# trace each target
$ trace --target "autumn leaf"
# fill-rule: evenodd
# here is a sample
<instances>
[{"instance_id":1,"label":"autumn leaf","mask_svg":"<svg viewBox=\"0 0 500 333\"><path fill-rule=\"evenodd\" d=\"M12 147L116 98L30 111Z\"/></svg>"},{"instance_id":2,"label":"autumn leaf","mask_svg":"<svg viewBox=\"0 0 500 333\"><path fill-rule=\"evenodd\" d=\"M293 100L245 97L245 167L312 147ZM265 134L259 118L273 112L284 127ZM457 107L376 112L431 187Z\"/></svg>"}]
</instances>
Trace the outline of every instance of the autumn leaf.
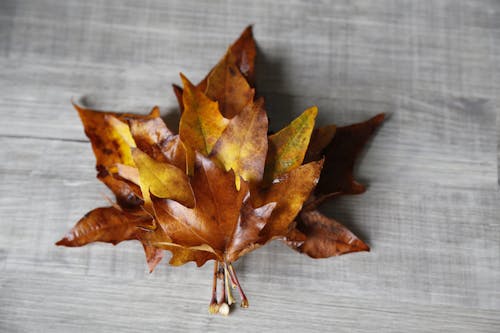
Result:
<instances>
[{"instance_id":1,"label":"autumn leaf","mask_svg":"<svg viewBox=\"0 0 500 333\"><path fill-rule=\"evenodd\" d=\"M182 114L184 110L183 99L183 88L176 84L172 84L172 86L174 94L175 95L179 106L179 110L181 114Z\"/></svg>"},{"instance_id":2,"label":"autumn leaf","mask_svg":"<svg viewBox=\"0 0 500 333\"><path fill-rule=\"evenodd\" d=\"M210 99L218 101L221 113L226 118L231 118L238 114L248 104L253 100L254 95L254 91L239 70L236 64L236 59L229 50L226 55L216 66L209 75L207 79L207 83L206 94Z\"/></svg>"},{"instance_id":3,"label":"autumn leaf","mask_svg":"<svg viewBox=\"0 0 500 333\"><path fill-rule=\"evenodd\" d=\"M135 213L129 213L115 207L102 207L93 210L85 215L63 238L56 243L56 245L72 247L82 246L92 242L106 242L115 245L126 240L131 240L140 239L142 231L139 227L151 224L151 217L142 211L138 211ZM144 249L150 272L152 272L163 256L162 250L150 246L144 245Z\"/></svg>"},{"instance_id":4,"label":"autumn leaf","mask_svg":"<svg viewBox=\"0 0 500 333\"><path fill-rule=\"evenodd\" d=\"M133 159L138 169L139 177L139 181L144 200L146 205L152 205L150 193L159 198L170 199L177 201L189 207L194 206L194 200L188 177L184 171L171 164L157 161L136 147L132 152Z\"/></svg>"},{"instance_id":5,"label":"autumn leaf","mask_svg":"<svg viewBox=\"0 0 500 333\"><path fill-rule=\"evenodd\" d=\"M240 189L240 177L246 181L254 184L262 181L265 160L267 152L267 140L268 122L266 113L263 107L263 99L260 99L255 102L250 102L245 106L241 112L231 119L227 127L217 142L213 150L213 154L223 163L226 171L233 170L236 178L236 188Z\"/></svg>"},{"instance_id":6,"label":"autumn leaf","mask_svg":"<svg viewBox=\"0 0 500 333\"><path fill-rule=\"evenodd\" d=\"M246 79L250 86L254 86L255 82L255 70L256 48L255 39L254 41L252 26L248 26L242 33L238 39L231 45L229 49L231 53L235 58L236 64L240 71Z\"/></svg>"},{"instance_id":7,"label":"autumn leaf","mask_svg":"<svg viewBox=\"0 0 500 333\"><path fill-rule=\"evenodd\" d=\"M156 160L163 162L167 162L174 165L179 168L185 170L186 168L186 148L180 139L179 135L172 133L167 127L161 118L153 118L151 119L129 119L128 122L130 127L130 131L137 147Z\"/></svg>"},{"instance_id":8,"label":"autumn leaf","mask_svg":"<svg viewBox=\"0 0 500 333\"><path fill-rule=\"evenodd\" d=\"M369 251L369 247L344 226L335 220L325 216L315 209L314 211L305 211L300 214L296 228L291 230L286 238L286 242L289 246L298 251L306 254L313 258L324 258L341 255L352 252Z\"/></svg>"},{"instance_id":9,"label":"autumn leaf","mask_svg":"<svg viewBox=\"0 0 500 333\"><path fill-rule=\"evenodd\" d=\"M339 222L324 215L317 209L319 205L342 194L360 194L366 189L354 180L353 169L357 156L383 119L383 114L362 123L340 127L330 124L314 129L318 109L312 106L277 133L268 136L268 119L262 97L255 96L255 70L256 48L251 26L247 28L238 39L231 45L224 56L199 84L194 85L181 73L183 88L173 85L175 95L179 103L181 114L178 134L170 130L161 118L159 107L154 107L148 115L96 111L75 105L96 158L97 177L115 194L116 202L107 207L97 208L88 213L56 244L71 247L81 246L94 242L118 243L129 239L142 243L150 273L161 262L165 251L171 252L170 265L177 266L193 261L198 267L213 259L214 266L210 312L227 315L235 299L231 289L237 288L242 308L249 305L232 264L248 253L275 239L281 240L295 250L315 258L324 258L352 252L368 251L369 247Z\"/></svg>"},{"instance_id":10,"label":"autumn leaf","mask_svg":"<svg viewBox=\"0 0 500 333\"><path fill-rule=\"evenodd\" d=\"M385 115L380 114L364 122L352 125L337 128L332 140L322 149L325 157L325 165L319 182L315 192L317 196L325 195L327 196L335 193L350 194L359 194L365 192L366 187L354 180L353 171L356 159L365 145L378 127L383 122ZM309 150L316 150L320 144L310 145ZM318 131L333 131L326 128L324 130L320 128Z\"/></svg>"},{"instance_id":11,"label":"autumn leaf","mask_svg":"<svg viewBox=\"0 0 500 333\"><path fill-rule=\"evenodd\" d=\"M198 88L193 85L186 77L181 74L184 87L183 100L184 110L180 119L179 130L180 139L185 143L188 174L192 175L192 170L195 157L194 151L198 151L203 154L208 155L226 127L228 122L219 112L218 103L211 100Z\"/></svg>"},{"instance_id":12,"label":"autumn leaf","mask_svg":"<svg viewBox=\"0 0 500 333\"><path fill-rule=\"evenodd\" d=\"M229 47L228 51L232 54L234 62L240 72L246 79L249 86L253 87L255 83L255 71L256 45L253 36L252 26L248 26L234 43ZM201 91L205 92L207 88L208 78L217 68L225 65L223 58L207 75L197 86ZM174 83L172 87L179 104L180 112L183 113L183 89Z\"/></svg>"},{"instance_id":13,"label":"autumn leaf","mask_svg":"<svg viewBox=\"0 0 500 333\"><path fill-rule=\"evenodd\" d=\"M71 247L85 245L92 242L106 242L116 244L122 241L137 238L137 227L145 223L149 218L143 214L137 215L125 212L114 207L102 207L93 210L80 220L68 233L65 237L56 243L58 245L70 246Z\"/></svg>"},{"instance_id":14,"label":"autumn leaf","mask_svg":"<svg viewBox=\"0 0 500 333\"><path fill-rule=\"evenodd\" d=\"M239 217L241 207L248 191L247 183L242 181L240 191L237 190L234 181L234 173L226 171L218 166L216 162L209 158L197 153L194 174L191 179L191 186L193 190L196 204L193 209L174 201L162 201L160 205L155 205L159 218L159 222L165 229L174 242L183 246L195 246L208 245L214 250L221 261L223 261L226 244L231 237ZM189 226L183 229L179 226Z\"/></svg>"},{"instance_id":15,"label":"autumn leaf","mask_svg":"<svg viewBox=\"0 0 500 333\"><path fill-rule=\"evenodd\" d=\"M195 262L198 267L203 266L207 261L212 260L216 260L215 255L211 252L200 250L185 248L186 247L164 245L162 247L170 251L172 254L169 264L173 266L180 266L185 264L191 261Z\"/></svg>"},{"instance_id":16,"label":"autumn leaf","mask_svg":"<svg viewBox=\"0 0 500 333\"><path fill-rule=\"evenodd\" d=\"M236 261L242 255L254 249L261 245L257 241L260 237L260 232L266 225L277 204L276 202L270 202L258 208L254 209L250 200L246 200L241 208L241 215L234 229L228 245L227 246L226 257L228 262Z\"/></svg>"},{"instance_id":17,"label":"autumn leaf","mask_svg":"<svg viewBox=\"0 0 500 333\"><path fill-rule=\"evenodd\" d=\"M320 160L325 154L324 150L332 140L334 138L336 131L337 126L332 124L322 127L314 129L311 135L309 144L307 149L305 159L304 157L304 162L308 162Z\"/></svg>"},{"instance_id":18,"label":"autumn leaf","mask_svg":"<svg viewBox=\"0 0 500 333\"><path fill-rule=\"evenodd\" d=\"M115 194L118 204L124 208L129 209L136 209L142 202L140 195L140 189L136 186L129 184L114 177L110 171L117 163L128 164L132 164L130 152L130 146L116 130L116 126L112 126L109 121L111 119L123 120L131 118L143 119L153 117L158 117L158 113L154 112L145 116L111 112L103 112L86 108L73 104L79 115L84 126L85 132L91 143L96 159L97 178L103 182Z\"/></svg>"},{"instance_id":19,"label":"autumn leaf","mask_svg":"<svg viewBox=\"0 0 500 333\"><path fill-rule=\"evenodd\" d=\"M314 125L317 114L317 107L311 107L305 111L289 125L275 134L269 136L269 146L265 168L264 181L268 183L283 174L301 165L304 159Z\"/></svg>"},{"instance_id":20,"label":"autumn leaf","mask_svg":"<svg viewBox=\"0 0 500 333\"><path fill-rule=\"evenodd\" d=\"M148 265L149 271L151 274L153 272L155 268L163 258L164 256L164 252L162 249L152 246L144 244L143 243L144 252L145 250L146 260Z\"/></svg>"},{"instance_id":21,"label":"autumn leaf","mask_svg":"<svg viewBox=\"0 0 500 333\"><path fill-rule=\"evenodd\" d=\"M258 193L254 193L255 204L259 206L271 202L276 202L276 207L268 222L261 232L260 243L264 243L277 237L283 237L283 235L287 235L288 231L296 216L302 208L304 203L308 198L318 181L323 164L323 161L316 161L300 166L279 177L271 186L261 189Z\"/></svg>"}]
</instances>

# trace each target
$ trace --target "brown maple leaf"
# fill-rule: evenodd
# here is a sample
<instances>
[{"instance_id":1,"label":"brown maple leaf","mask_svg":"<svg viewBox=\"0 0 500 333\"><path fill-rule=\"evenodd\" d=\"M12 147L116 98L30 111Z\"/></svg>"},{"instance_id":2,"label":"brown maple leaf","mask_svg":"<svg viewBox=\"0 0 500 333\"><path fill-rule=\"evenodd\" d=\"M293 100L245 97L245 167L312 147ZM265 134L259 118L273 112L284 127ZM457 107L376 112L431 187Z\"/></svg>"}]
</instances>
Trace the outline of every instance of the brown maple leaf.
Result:
<instances>
[{"instance_id":1,"label":"brown maple leaf","mask_svg":"<svg viewBox=\"0 0 500 333\"><path fill-rule=\"evenodd\" d=\"M234 300L230 286L238 289L243 307L248 307L248 301L239 283L232 263L242 256L274 239L281 239L293 248L317 259L352 252L368 250L368 246L338 222L321 214L316 208L324 201L341 194L356 194L364 192L364 187L353 180L353 168L355 159L375 129L383 120L382 114L364 123L343 127L331 125L314 130L317 108L311 107L276 134L268 136L268 121L263 98L254 95L256 49L251 27L248 27L220 61L201 82L195 85L181 74L183 88L174 85L174 92L180 105L181 115L178 135L167 128L156 106L148 115L125 114L91 110L75 105L91 143L96 159L97 177L107 185L116 197L116 204L95 209L82 218L57 245L79 246L98 241L116 244L125 240L136 240L142 243L150 271L161 261L165 249L172 253L170 264L176 266L192 261L201 266L209 260L214 260L213 289L209 312L227 314ZM222 293L217 300L217 279L221 279Z\"/></svg>"}]
</instances>

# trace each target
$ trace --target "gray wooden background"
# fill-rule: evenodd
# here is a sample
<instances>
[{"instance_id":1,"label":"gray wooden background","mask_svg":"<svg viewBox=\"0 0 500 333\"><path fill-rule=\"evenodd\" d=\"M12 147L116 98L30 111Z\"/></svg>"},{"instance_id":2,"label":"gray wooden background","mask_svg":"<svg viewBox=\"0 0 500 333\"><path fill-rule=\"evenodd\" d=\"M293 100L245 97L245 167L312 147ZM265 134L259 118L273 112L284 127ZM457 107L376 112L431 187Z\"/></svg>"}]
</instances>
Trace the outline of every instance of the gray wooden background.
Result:
<instances>
[{"instance_id":1,"label":"gray wooden background","mask_svg":"<svg viewBox=\"0 0 500 333\"><path fill-rule=\"evenodd\" d=\"M500 79L500 1L427 1L311 1L289 0L259 1L156 1L0 0L0 332L168 332L185 331L248 332L271 331L387 332L500 332L500 195L498 186ZM384 110L391 115L365 153L357 174L370 188L364 196L342 198L323 209L350 227L371 244L372 252L315 261L292 251L278 242L249 254L236 265L252 306L247 310L236 309L229 318L208 315L212 265L197 269L192 263L176 269L163 264L149 276L139 243L117 245L99 244L73 249L54 247L54 243L88 210L106 203L100 194L108 192L95 178L93 154L70 101L73 97L91 107L111 110L145 112L157 104L169 120L175 121L175 99L169 87L181 71L197 82L219 58L248 23L253 23L260 50L258 88L267 101L273 128L277 129L312 104L319 105L319 124L357 122Z\"/></svg>"}]
</instances>

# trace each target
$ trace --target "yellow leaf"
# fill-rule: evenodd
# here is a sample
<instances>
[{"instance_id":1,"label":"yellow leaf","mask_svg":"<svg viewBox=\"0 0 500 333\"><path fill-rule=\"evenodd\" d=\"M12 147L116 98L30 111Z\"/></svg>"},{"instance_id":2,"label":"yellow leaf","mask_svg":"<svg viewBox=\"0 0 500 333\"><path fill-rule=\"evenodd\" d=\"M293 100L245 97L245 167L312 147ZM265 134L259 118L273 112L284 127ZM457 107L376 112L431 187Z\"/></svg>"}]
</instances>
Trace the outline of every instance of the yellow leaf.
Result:
<instances>
[{"instance_id":1,"label":"yellow leaf","mask_svg":"<svg viewBox=\"0 0 500 333\"><path fill-rule=\"evenodd\" d=\"M182 73L181 78L183 82L184 88L182 97L183 99L184 110L181 116L179 127L179 135L186 151L186 170L188 175L192 175L195 161L195 151L208 155L226 127L228 122L219 112L218 103L211 100L203 93L199 87L195 87Z\"/></svg>"},{"instance_id":2,"label":"yellow leaf","mask_svg":"<svg viewBox=\"0 0 500 333\"><path fill-rule=\"evenodd\" d=\"M118 143L118 150L125 165L134 166L134 164L130 149L136 147L135 142L132 136L129 128L127 124L122 121L111 115L105 115L104 120L109 124L108 133L110 138Z\"/></svg>"},{"instance_id":3,"label":"yellow leaf","mask_svg":"<svg viewBox=\"0 0 500 333\"><path fill-rule=\"evenodd\" d=\"M123 207L129 209L135 208L141 204L140 195L140 188L122 181L113 177L110 173L110 169L117 163L126 164L130 166L134 165L130 150L130 146L125 142L127 135L126 130L121 123L112 121L110 122L105 119L109 120L111 116L123 122L129 119L143 119L156 116L154 115L137 115L131 114L99 111L81 107L75 104L73 104L79 115L85 129L85 133L90 140L96 159L97 178L103 182L115 194L118 204ZM110 123L114 123L119 128L123 128L122 135Z\"/></svg>"},{"instance_id":4,"label":"yellow leaf","mask_svg":"<svg viewBox=\"0 0 500 333\"><path fill-rule=\"evenodd\" d=\"M301 165L304 159L314 125L317 114L317 107L313 106L302 113L299 117L294 120L286 127L275 134L269 136L269 144L264 177L265 182L269 184L276 178L283 174L288 172Z\"/></svg>"},{"instance_id":5,"label":"yellow leaf","mask_svg":"<svg viewBox=\"0 0 500 333\"><path fill-rule=\"evenodd\" d=\"M133 148L132 153L134 161L139 171L139 181L144 200L146 204L146 208L152 207L150 193L160 198L171 199L176 201L186 206L190 207L194 207L194 196L187 176L184 171L170 164L156 161L137 148Z\"/></svg>"},{"instance_id":6,"label":"yellow leaf","mask_svg":"<svg viewBox=\"0 0 500 333\"><path fill-rule=\"evenodd\" d=\"M263 100L261 99L253 103L248 104L238 115L231 119L226 129L219 140L214 147L213 152L216 157L220 160L228 172L231 168L235 174L236 189L240 190L240 176L245 180L251 183L255 183L262 180L264 166L267 150L267 136L268 122L266 114L263 108Z\"/></svg>"},{"instance_id":7,"label":"yellow leaf","mask_svg":"<svg viewBox=\"0 0 500 333\"><path fill-rule=\"evenodd\" d=\"M205 155L208 155L226 127L228 122L220 113L218 107L218 103L211 100L201 91L196 87L191 84L185 76L181 74L184 87L183 99L184 107L184 111L180 119L179 132L181 139L191 148Z\"/></svg>"}]
</instances>

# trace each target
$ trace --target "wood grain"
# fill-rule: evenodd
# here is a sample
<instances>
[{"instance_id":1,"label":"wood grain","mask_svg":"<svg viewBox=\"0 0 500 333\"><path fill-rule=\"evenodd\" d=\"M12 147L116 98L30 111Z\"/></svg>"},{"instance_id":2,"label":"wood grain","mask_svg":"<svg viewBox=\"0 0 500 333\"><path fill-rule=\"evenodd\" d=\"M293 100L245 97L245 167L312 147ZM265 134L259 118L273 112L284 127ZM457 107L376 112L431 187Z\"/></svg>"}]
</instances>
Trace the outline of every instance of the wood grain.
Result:
<instances>
[{"instance_id":1,"label":"wood grain","mask_svg":"<svg viewBox=\"0 0 500 333\"><path fill-rule=\"evenodd\" d=\"M272 1L149 1L5 0L0 2L0 185L0 332L42 332L231 331L442 332L498 332L500 328L500 97L500 3L496 1L350 1L334 2ZM249 254L236 265L252 306L247 310L236 309L228 319L208 315L211 267L196 268L191 264L176 269L163 264L149 276L140 244L128 243L115 246L100 244L71 249L54 247L53 243L88 210L107 203L101 196L109 192L95 179L93 154L69 100L75 99L91 107L120 111L146 112L154 105L159 105L168 122L176 123L176 100L169 87L181 71L194 81L200 79L247 24L252 22L260 50L257 85L271 115L271 127L278 129L313 103L320 108L319 123L349 124L386 111L390 116L364 154L357 174L369 187L367 194L341 198L323 210L347 225L370 244L372 252L315 261L295 253L279 242Z\"/></svg>"}]
</instances>

